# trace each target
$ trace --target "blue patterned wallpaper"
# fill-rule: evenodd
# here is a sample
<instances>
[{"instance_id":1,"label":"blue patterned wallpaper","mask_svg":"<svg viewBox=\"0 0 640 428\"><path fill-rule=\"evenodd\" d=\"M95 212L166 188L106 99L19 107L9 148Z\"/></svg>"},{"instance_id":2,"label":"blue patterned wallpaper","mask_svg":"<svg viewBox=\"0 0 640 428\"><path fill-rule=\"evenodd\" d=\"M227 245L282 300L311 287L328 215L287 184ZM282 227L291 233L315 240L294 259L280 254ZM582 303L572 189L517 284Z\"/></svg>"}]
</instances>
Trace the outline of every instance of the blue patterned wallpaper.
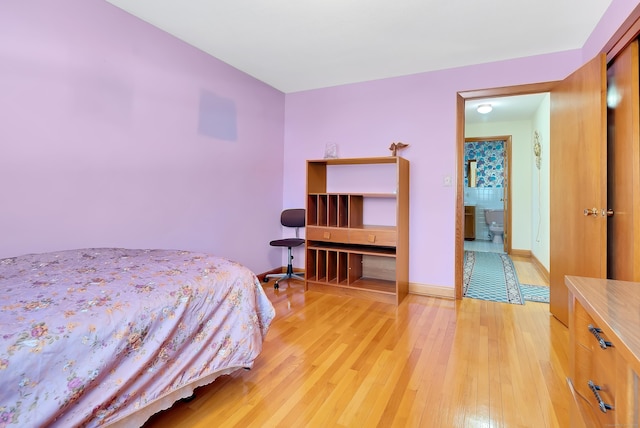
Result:
<instances>
[{"instance_id":1,"label":"blue patterned wallpaper","mask_svg":"<svg viewBox=\"0 0 640 428\"><path fill-rule=\"evenodd\" d=\"M466 166L469 160L477 160L477 178L476 187L494 187L499 188L503 187L504 175L504 157L505 143L502 139L501 140L485 141L465 142L465 152L464 157ZM465 166L465 172L464 183L467 188L469 186L468 179L468 168Z\"/></svg>"}]
</instances>

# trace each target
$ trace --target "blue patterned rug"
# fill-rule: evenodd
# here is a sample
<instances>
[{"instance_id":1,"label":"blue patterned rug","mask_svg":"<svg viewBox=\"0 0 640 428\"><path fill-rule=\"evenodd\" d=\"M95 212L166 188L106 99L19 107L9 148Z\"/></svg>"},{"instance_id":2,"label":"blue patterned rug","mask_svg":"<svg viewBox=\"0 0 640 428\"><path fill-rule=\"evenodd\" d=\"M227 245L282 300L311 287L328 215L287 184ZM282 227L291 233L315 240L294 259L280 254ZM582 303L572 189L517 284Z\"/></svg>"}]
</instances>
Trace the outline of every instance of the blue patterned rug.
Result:
<instances>
[{"instance_id":1,"label":"blue patterned rug","mask_svg":"<svg viewBox=\"0 0 640 428\"><path fill-rule=\"evenodd\" d=\"M477 299L523 305L524 301L513 263L510 257L506 254L470 251L465 251L465 258L463 276L463 296Z\"/></svg>"},{"instance_id":2,"label":"blue patterned rug","mask_svg":"<svg viewBox=\"0 0 640 428\"><path fill-rule=\"evenodd\" d=\"M520 284L520 285L524 300L529 301L536 302L549 303L549 287L525 284Z\"/></svg>"}]
</instances>

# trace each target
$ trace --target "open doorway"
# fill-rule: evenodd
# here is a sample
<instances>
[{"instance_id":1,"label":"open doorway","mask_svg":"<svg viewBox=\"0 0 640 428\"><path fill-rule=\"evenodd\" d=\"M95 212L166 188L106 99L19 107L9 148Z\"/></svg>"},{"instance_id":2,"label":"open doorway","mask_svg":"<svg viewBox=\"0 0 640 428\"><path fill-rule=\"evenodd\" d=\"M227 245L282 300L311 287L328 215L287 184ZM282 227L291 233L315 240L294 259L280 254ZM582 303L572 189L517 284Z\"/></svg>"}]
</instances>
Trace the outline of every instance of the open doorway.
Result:
<instances>
[{"instance_id":1,"label":"open doorway","mask_svg":"<svg viewBox=\"0 0 640 428\"><path fill-rule=\"evenodd\" d=\"M511 132L495 126L501 122L516 121L512 113L518 113L517 98L522 95L539 94L546 96L555 83L547 83L464 92L458 94L457 154L456 225L456 255L455 290L456 298L462 298L463 265L464 259L464 225L465 211L464 206L465 186L464 175L465 171L464 144L467 137L480 136L513 135L514 159L510 164L513 176L526 169L532 175L534 159L532 140L534 128L530 124L525 136L522 131ZM546 213L539 213L535 223L530 220L528 226L523 227L521 223L526 222L527 216L533 217L531 206L517 206L519 194L533 193L532 185L523 192L519 188L518 180L516 176L511 183L510 192L518 194L510 201L511 221L510 243L511 253L532 255L531 245L527 242L537 234L533 232L538 226L539 220ZM507 102L517 111L512 111L510 116L503 116L504 110L494 109L493 116L474 117L471 114L477 114L473 109L479 104ZM538 239L548 246L548 238L537 233ZM542 268L548 268L548 260L538 261ZM519 124L522 129L526 129L527 124ZM542 129L543 134L548 134L548 129ZM524 168L520 166L523 162L528 162ZM548 211L546 217L546 225L548 229ZM518 158L519 154L524 153L523 159ZM549 111L545 120L549 123ZM528 180L533 180L533 174ZM546 167L548 172L548 161Z\"/></svg>"},{"instance_id":2,"label":"open doorway","mask_svg":"<svg viewBox=\"0 0 640 428\"><path fill-rule=\"evenodd\" d=\"M465 219L464 223L465 235L464 250L511 254L510 231L511 219L510 196L512 137L509 135L475 137L465 138L464 155L464 201Z\"/></svg>"}]
</instances>

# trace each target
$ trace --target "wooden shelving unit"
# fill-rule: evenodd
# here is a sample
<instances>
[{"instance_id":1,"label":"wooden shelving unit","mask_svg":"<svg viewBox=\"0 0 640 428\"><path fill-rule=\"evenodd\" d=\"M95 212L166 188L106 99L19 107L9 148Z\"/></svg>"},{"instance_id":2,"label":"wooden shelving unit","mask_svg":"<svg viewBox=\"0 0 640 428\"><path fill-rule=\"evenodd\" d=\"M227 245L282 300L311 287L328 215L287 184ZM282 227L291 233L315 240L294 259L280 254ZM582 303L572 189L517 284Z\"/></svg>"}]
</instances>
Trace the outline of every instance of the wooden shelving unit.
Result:
<instances>
[{"instance_id":1,"label":"wooden shelving unit","mask_svg":"<svg viewBox=\"0 0 640 428\"><path fill-rule=\"evenodd\" d=\"M408 292L409 161L400 157L378 157L370 158L307 160L307 176L306 273L305 288L340 294L364 297L399 304ZM384 224L369 224L369 219L380 220L369 213L369 209L376 215L380 211L386 212L390 218L384 218ZM340 166L342 181L331 180L333 166ZM386 206L386 210L371 209L378 204ZM343 192L340 188L350 189Z\"/></svg>"},{"instance_id":2,"label":"wooden shelving unit","mask_svg":"<svg viewBox=\"0 0 640 428\"><path fill-rule=\"evenodd\" d=\"M464 240L475 240L475 233L476 211L476 206L465 206L464 229Z\"/></svg>"}]
</instances>

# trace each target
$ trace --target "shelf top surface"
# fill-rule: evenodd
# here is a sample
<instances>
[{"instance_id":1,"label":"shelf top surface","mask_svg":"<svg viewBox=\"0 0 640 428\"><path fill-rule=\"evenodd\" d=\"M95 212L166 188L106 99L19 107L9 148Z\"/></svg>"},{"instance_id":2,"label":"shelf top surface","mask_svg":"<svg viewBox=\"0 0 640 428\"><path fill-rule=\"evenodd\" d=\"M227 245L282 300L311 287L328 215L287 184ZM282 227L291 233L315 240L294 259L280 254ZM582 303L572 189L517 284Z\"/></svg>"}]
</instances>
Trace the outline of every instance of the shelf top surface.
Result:
<instances>
[{"instance_id":1,"label":"shelf top surface","mask_svg":"<svg viewBox=\"0 0 640 428\"><path fill-rule=\"evenodd\" d=\"M407 160L403 158L398 156L387 156L385 157L376 157L354 158L332 158L312 160L306 161L309 163L315 163L331 165L352 164L365 164L396 163L400 161L400 159Z\"/></svg>"},{"instance_id":2,"label":"shelf top surface","mask_svg":"<svg viewBox=\"0 0 640 428\"><path fill-rule=\"evenodd\" d=\"M309 228L330 229L351 230L362 231L360 230L371 231L396 231L397 227L393 225L379 225L365 224L358 226L353 226L349 227L343 226L334 226L315 224L309 224L305 226Z\"/></svg>"},{"instance_id":3,"label":"shelf top surface","mask_svg":"<svg viewBox=\"0 0 640 428\"><path fill-rule=\"evenodd\" d=\"M396 258L396 251L395 247L390 247L367 245L347 244L332 242L328 242L312 240L307 240L307 249L311 249L333 251L366 255L378 256Z\"/></svg>"},{"instance_id":4,"label":"shelf top surface","mask_svg":"<svg viewBox=\"0 0 640 428\"><path fill-rule=\"evenodd\" d=\"M393 193L387 192L388 193L378 192L372 193L352 192L309 192L309 195L316 196L351 196L373 198L397 198L397 192Z\"/></svg>"}]
</instances>

